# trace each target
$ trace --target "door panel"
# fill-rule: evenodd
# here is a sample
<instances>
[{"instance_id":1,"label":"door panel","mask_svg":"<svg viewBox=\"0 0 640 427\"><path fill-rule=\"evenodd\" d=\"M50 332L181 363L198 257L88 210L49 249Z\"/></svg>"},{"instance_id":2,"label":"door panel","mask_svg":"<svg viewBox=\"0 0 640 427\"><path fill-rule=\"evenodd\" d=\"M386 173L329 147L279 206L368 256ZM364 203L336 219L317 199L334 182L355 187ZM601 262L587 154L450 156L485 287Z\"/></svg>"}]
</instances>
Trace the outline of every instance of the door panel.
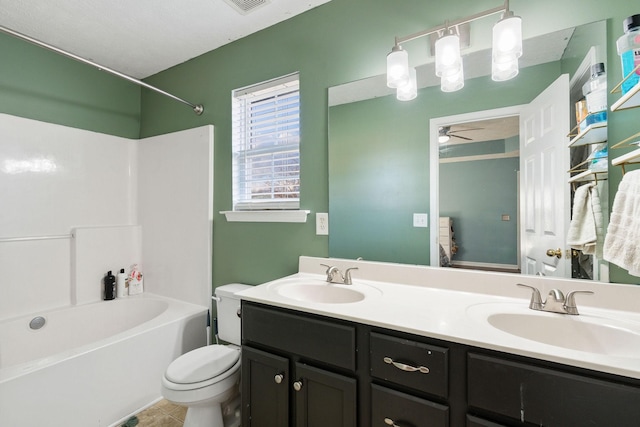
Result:
<instances>
[{"instance_id":1,"label":"door panel","mask_svg":"<svg viewBox=\"0 0 640 427\"><path fill-rule=\"evenodd\" d=\"M300 363L296 363L296 376L295 381L300 383L299 390L295 387L296 427L352 427L356 425L356 380L354 379L319 369Z\"/></svg>"},{"instance_id":2,"label":"door panel","mask_svg":"<svg viewBox=\"0 0 640 427\"><path fill-rule=\"evenodd\" d=\"M565 235L569 217L569 192L568 179L569 151L567 147L569 127L569 75L562 75L525 108L520 117L521 139L521 189L522 193L521 216L523 220L521 233L522 237L521 264L525 274L541 274L560 277L569 277L570 271L564 256L559 257L546 255L548 249L565 251Z\"/></svg>"}]
</instances>

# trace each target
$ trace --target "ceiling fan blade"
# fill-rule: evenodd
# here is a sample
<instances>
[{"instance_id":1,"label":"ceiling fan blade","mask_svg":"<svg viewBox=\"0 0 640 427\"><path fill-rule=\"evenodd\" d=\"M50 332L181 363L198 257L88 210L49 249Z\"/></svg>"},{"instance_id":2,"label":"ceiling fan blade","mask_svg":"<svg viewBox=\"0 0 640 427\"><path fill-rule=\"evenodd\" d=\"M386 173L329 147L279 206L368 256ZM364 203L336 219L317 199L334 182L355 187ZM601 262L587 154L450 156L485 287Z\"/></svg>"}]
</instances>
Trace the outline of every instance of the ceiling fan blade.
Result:
<instances>
[{"instance_id":1,"label":"ceiling fan blade","mask_svg":"<svg viewBox=\"0 0 640 427\"><path fill-rule=\"evenodd\" d=\"M472 141L474 140L471 138L466 137L453 134L450 134L451 137L453 137L462 139Z\"/></svg>"},{"instance_id":2,"label":"ceiling fan blade","mask_svg":"<svg viewBox=\"0 0 640 427\"><path fill-rule=\"evenodd\" d=\"M472 131L479 130L484 130L484 128L463 128L465 129L460 129L450 130L451 133L456 132Z\"/></svg>"}]
</instances>

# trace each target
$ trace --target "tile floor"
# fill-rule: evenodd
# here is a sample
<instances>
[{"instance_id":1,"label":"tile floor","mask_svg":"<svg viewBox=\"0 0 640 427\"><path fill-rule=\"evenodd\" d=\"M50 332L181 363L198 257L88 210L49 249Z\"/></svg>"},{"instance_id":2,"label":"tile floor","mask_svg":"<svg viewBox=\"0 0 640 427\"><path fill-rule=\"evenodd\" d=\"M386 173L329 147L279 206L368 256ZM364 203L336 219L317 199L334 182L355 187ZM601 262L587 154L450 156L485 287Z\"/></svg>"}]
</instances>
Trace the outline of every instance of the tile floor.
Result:
<instances>
[{"instance_id":1,"label":"tile floor","mask_svg":"<svg viewBox=\"0 0 640 427\"><path fill-rule=\"evenodd\" d=\"M156 404L137 414L138 423L136 427L182 427L186 413L187 408L182 406L176 405L165 400L161 400ZM134 425L131 421L130 421L122 425L125 426Z\"/></svg>"}]
</instances>

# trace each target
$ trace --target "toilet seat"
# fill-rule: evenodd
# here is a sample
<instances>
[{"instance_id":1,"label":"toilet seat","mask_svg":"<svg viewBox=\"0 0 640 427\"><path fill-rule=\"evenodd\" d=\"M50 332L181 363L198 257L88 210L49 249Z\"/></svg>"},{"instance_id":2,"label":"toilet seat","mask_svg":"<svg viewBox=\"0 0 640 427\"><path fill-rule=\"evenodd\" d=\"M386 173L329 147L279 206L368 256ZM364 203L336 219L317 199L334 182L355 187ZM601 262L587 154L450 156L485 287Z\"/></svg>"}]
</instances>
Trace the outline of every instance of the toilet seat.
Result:
<instances>
[{"instance_id":1,"label":"toilet seat","mask_svg":"<svg viewBox=\"0 0 640 427\"><path fill-rule=\"evenodd\" d=\"M240 351L221 345L212 345L199 348L182 355L170 364L165 373L165 377L170 381L177 384L190 384L202 382L218 376L229 370L240 358Z\"/></svg>"},{"instance_id":2,"label":"toilet seat","mask_svg":"<svg viewBox=\"0 0 640 427\"><path fill-rule=\"evenodd\" d=\"M162 386L168 390L181 391L193 390L207 387L221 382L239 372L241 362L240 357L240 349L228 346L220 345L211 345L194 350L181 356L173 362L167 369L162 379Z\"/></svg>"}]
</instances>

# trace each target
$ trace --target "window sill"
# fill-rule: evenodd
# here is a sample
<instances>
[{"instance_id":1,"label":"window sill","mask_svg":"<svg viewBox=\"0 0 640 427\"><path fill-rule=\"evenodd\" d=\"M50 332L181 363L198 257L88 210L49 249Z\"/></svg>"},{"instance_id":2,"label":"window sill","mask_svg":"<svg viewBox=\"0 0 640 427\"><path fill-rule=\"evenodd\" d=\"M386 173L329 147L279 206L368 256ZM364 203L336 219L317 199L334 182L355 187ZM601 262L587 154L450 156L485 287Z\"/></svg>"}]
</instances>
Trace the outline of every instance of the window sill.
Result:
<instances>
[{"instance_id":1,"label":"window sill","mask_svg":"<svg viewBox=\"0 0 640 427\"><path fill-rule=\"evenodd\" d=\"M307 215L311 212L308 210L261 210L257 211L221 211L220 213L225 215L227 222L270 222L293 223L305 223L307 220Z\"/></svg>"}]
</instances>

